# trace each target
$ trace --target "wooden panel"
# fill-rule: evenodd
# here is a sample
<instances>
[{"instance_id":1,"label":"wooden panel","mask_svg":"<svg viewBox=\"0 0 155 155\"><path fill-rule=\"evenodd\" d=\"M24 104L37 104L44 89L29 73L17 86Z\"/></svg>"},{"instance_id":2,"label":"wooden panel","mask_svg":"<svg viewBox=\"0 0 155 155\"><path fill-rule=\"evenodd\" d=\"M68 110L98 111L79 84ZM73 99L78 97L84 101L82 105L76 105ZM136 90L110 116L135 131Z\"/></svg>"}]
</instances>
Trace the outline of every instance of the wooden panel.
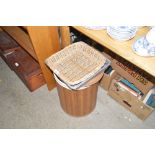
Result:
<instances>
[{"instance_id":1,"label":"wooden panel","mask_svg":"<svg viewBox=\"0 0 155 155\"><path fill-rule=\"evenodd\" d=\"M51 70L45 65L45 59L52 55L52 54L56 52L60 49L60 45L58 33L58 28L54 26L28 26L27 29L32 42L36 53L37 55L38 61L42 70L43 73L49 90L50 90L55 87L55 81L52 74Z\"/></svg>"},{"instance_id":2,"label":"wooden panel","mask_svg":"<svg viewBox=\"0 0 155 155\"><path fill-rule=\"evenodd\" d=\"M63 48L69 45L70 45L71 42L70 37L70 30L68 26L62 26L60 27L61 39L61 48Z\"/></svg>"},{"instance_id":3,"label":"wooden panel","mask_svg":"<svg viewBox=\"0 0 155 155\"><path fill-rule=\"evenodd\" d=\"M129 61L147 72L152 75L155 76L155 57L142 57L137 55L133 52L132 47L133 43L139 38L145 35L149 30L149 28L148 27L144 27L138 30L137 35L132 39L128 41L122 42L117 41L108 36L108 35L106 32L106 30L101 30L97 31L93 30L89 30L83 27L79 26L73 26L75 29L81 32L90 38L104 46L111 50L125 59Z\"/></svg>"},{"instance_id":4,"label":"wooden panel","mask_svg":"<svg viewBox=\"0 0 155 155\"><path fill-rule=\"evenodd\" d=\"M60 99L60 103L63 110L67 113L73 116L83 116L88 114L92 112L94 109L96 105L97 94L98 88L98 83L96 83L87 88L80 90L70 90L63 87L57 83L58 93Z\"/></svg>"},{"instance_id":5,"label":"wooden panel","mask_svg":"<svg viewBox=\"0 0 155 155\"><path fill-rule=\"evenodd\" d=\"M21 27L27 31L27 26L23 26Z\"/></svg>"},{"instance_id":6,"label":"wooden panel","mask_svg":"<svg viewBox=\"0 0 155 155\"><path fill-rule=\"evenodd\" d=\"M19 47L19 46L16 41L9 36L6 32L2 31L0 31L0 52L2 50L3 51L11 49L18 47Z\"/></svg>"},{"instance_id":7,"label":"wooden panel","mask_svg":"<svg viewBox=\"0 0 155 155\"><path fill-rule=\"evenodd\" d=\"M2 29L8 33L8 34L12 36L12 38L13 38L18 42L20 46L24 48L31 56L37 60L37 58L34 50L30 39L28 34L21 29L20 27L14 26L2 26Z\"/></svg>"}]
</instances>

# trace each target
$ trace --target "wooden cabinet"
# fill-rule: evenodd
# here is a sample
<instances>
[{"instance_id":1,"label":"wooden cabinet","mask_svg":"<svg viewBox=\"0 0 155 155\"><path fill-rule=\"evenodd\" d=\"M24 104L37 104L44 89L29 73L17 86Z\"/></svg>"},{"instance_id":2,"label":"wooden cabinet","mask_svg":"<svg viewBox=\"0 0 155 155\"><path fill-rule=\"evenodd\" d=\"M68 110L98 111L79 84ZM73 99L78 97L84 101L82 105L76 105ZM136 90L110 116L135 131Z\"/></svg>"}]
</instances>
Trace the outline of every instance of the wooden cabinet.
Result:
<instances>
[{"instance_id":1,"label":"wooden cabinet","mask_svg":"<svg viewBox=\"0 0 155 155\"><path fill-rule=\"evenodd\" d=\"M48 67L44 64L45 59L54 53L60 50L60 44L58 32L58 27L54 26L26 26L22 27L14 26L1 26L2 29L9 34L12 38L16 40L19 45L24 49L38 62L40 66L44 77L47 84L48 89L50 90L56 86L55 81L53 77L52 73Z\"/></svg>"}]
</instances>

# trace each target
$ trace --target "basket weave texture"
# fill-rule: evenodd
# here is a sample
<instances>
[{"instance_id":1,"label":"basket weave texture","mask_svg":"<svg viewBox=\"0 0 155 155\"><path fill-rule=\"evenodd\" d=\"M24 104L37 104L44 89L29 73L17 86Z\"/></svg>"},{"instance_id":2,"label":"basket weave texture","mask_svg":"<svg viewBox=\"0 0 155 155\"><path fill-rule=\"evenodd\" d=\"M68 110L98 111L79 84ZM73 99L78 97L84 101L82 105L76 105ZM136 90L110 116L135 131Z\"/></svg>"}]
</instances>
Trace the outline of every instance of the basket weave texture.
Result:
<instances>
[{"instance_id":1,"label":"basket weave texture","mask_svg":"<svg viewBox=\"0 0 155 155\"><path fill-rule=\"evenodd\" d=\"M65 82L71 85L77 84L81 82L82 81L84 81L89 78L96 74L105 63L106 62L106 58L98 51L83 42L80 42L72 44L71 45L56 53L48 58L45 62L54 73Z\"/></svg>"}]
</instances>

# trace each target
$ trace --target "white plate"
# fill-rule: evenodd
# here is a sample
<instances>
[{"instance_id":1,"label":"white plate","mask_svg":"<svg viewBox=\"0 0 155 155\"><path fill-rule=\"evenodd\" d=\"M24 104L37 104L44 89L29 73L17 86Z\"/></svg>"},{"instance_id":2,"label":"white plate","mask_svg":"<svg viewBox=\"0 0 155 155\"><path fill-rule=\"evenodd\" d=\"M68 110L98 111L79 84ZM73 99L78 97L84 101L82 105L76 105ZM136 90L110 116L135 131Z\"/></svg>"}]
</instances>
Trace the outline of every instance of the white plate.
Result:
<instances>
[{"instance_id":1,"label":"white plate","mask_svg":"<svg viewBox=\"0 0 155 155\"><path fill-rule=\"evenodd\" d=\"M155 46L155 32L155 27L153 28L146 34L146 38L147 40L150 44L154 44L153 46Z\"/></svg>"},{"instance_id":2,"label":"white plate","mask_svg":"<svg viewBox=\"0 0 155 155\"><path fill-rule=\"evenodd\" d=\"M134 43L132 47L134 51L137 55L144 56L155 56L155 51L148 51L148 49L144 46L145 40L145 36L139 39Z\"/></svg>"},{"instance_id":3,"label":"white plate","mask_svg":"<svg viewBox=\"0 0 155 155\"><path fill-rule=\"evenodd\" d=\"M128 31L130 30L126 31L119 31L114 29L116 28L111 27L107 27L107 31L108 35L114 39L121 41L125 41L129 40L135 36L137 29L136 29L133 31Z\"/></svg>"},{"instance_id":4,"label":"white plate","mask_svg":"<svg viewBox=\"0 0 155 155\"><path fill-rule=\"evenodd\" d=\"M106 29L106 26L83 26L86 28L92 30L101 30Z\"/></svg>"}]
</instances>

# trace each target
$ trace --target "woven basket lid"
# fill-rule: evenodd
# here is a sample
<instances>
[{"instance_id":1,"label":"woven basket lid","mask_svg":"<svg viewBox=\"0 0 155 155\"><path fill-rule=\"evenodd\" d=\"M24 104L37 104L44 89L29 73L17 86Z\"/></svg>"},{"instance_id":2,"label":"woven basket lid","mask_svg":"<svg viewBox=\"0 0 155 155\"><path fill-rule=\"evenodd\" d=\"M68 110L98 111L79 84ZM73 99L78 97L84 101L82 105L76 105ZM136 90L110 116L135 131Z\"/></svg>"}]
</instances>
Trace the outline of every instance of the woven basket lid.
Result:
<instances>
[{"instance_id":1,"label":"woven basket lid","mask_svg":"<svg viewBox=\"0 0 155 155\"><path fill-rule=\"evenodd\" d=\"M56 53L51 56L45 61L46 63L53 72L62 80L67 84L70 86L74 86L79 84L80 83L86 82L92 78L94 77L94 75L98 74L100 70L103 70L103 66L105 69L109 66L109 60L107 63L107 60L100 52L83 42L78 42L73 44L72 44L69 46ZM106 68L105 66L106 63Z\"/></svg>"}]
</instances>

